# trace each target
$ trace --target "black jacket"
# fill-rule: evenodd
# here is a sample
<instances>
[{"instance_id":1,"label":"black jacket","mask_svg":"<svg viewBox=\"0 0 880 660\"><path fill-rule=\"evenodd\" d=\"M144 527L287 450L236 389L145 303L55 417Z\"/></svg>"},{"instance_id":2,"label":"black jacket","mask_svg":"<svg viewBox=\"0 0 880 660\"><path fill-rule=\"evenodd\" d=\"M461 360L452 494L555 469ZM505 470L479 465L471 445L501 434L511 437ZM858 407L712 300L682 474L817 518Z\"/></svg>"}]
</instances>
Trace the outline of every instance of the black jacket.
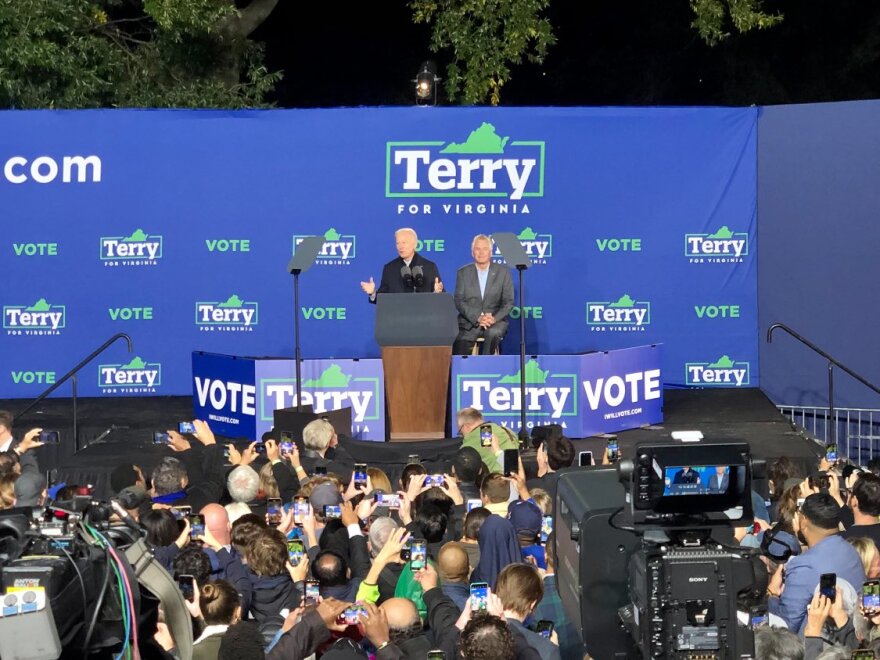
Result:
<instances>
[{"instance_id":1,"label":"black jacket","mask_svg":"<svg viewBox=\"0 0 880 660\"><path fill-rule=\"evenodd\" d=\"M271 617L278 616L281 610L286 608L292 610L298 607L302 599L302 595L296 588L288 573L269 577L257 576L247 568L249 578L253 589L249 610L259 625Z\"/></svg>"},{"instance_id":2,"label":"black jacket","mask_svg":"<svg viewBox=\"0 0 880 660\"><path fill-rule=\"evenodd\" d=\"M424 272L424 278L420 287L407 287L401 272L405 264L404 260L398 257L384 265L380 286L376 290L376 294L387 293L405 293L414 292L429 293L434 291L435 279L440 278L439 270L433 262L415 253L410 264L410 269L420 266ZM371 302L375 303L375 297L371 297Z\"/></svg>"},{"instance_id":3,"label":"black jacket","mask_svg":"<svg viewBox=\"0 0 880 660\"><path fill-rule=\"evenodd\" d=\"M314 476L314 470L316 466L321 466L326 467L327 472L337 474L346 485L350 480L354 465L354 460L349 454L340 444L336 446L328 448L325 453L326 457L322 457L316 452L306 448L301 455L301 459L302 467L308 475Z\"/></svg>"}]
</instances>

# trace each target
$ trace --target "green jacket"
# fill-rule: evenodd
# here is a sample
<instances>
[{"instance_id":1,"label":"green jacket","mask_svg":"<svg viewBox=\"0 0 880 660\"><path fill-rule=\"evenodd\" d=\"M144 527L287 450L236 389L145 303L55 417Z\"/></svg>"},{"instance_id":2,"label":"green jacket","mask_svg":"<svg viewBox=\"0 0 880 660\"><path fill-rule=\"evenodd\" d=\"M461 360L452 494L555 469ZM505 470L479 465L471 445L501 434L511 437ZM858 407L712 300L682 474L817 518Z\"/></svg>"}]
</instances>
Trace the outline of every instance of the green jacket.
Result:
<instances>
[{"instance_id":1,"label":"green jacket","mask_svg":"<svg viewBox=\"0 0 880 660\"><path fill-rule=\"evenodd\" d=\"M482 447L480 441L480 429L477 427L463 437L462 447L471 447L477 450L480 454L484 464L490 472L501 472L502 467L499 463L495 455L490 447ZM518 444L515 434L496 424L492 423L493 434L498 440L501 449L518 449Z\"/></svg>"}]
</instances>

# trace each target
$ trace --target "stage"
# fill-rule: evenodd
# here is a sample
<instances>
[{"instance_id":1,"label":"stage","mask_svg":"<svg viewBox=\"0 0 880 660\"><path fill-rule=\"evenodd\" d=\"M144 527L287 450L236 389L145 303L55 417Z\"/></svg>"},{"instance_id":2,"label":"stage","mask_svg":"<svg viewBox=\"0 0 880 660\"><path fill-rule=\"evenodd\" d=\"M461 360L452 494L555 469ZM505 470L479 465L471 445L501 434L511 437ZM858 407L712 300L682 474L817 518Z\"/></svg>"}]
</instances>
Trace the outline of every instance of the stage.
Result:
<instances>
[{"instance_id":1,"label":"stage","mask_svg":"<svg viewBox=\"0 0 880 660\"><path fill-rule=\"evenodd\" d=\"M188 397L90 398L78 400L79 437L82 450L74 453L72 437L72 405L70 399L48 399L16 424L16 434L34 426L61 431L62 443L57 447L47 446L38 450L41 467L58 482L94 484L98 497L107 497L109 473L121 462L135 462L148 471L164 456L171 453L167 447L152 445L152 432L176 427L177 421L192 419L192 399ZM664 424L618 433L622 456L630 455L636 443L669 441L671 431L699 429L709 440L743 440L749 443L755 458L770 459L785 455L804 463L813 463L823 452L823 448L804 432L795 428L775 407L759 389L669 389L665 391ZM383 469L394 479L400 474L409 454L417 453L429 470L443 470L460 442L454 438L426 442L392 443L357 441L343 438L342 442L355 459ZM573 439L577 451L590 450L598 458L604 449L605 438ZM0 408L14 412L27 404L21 400L0 400Z\"/></svg>"}]
</instances>

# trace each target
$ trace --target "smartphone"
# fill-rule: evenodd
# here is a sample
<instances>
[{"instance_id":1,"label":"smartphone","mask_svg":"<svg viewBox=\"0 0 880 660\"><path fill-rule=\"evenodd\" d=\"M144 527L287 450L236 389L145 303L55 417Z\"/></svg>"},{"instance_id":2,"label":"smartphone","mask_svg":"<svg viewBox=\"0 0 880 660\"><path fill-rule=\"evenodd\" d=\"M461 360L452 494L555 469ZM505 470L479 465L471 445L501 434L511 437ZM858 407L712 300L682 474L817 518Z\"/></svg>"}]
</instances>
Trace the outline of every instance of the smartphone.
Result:
<instances>
[{"instance_id":1,"label":"smartphone","mask_svg":"<svg viewBox=\"0 0 880 660\"><path fill-rule=\"evenodd\" d=\"M411 540L406 541L402 548L400 552L400 559L405 562L410 561L412 548L412 538Z\"/></svg>"},{"instance_id":2,"label":"smartphone","mask_svg":"<svg viewBox=\"0 0 880 660\"><path fill-rule=\"evenodd\" d=\"M519 468L518 460L519 454L517 449L507 449L503 451L502 469L504 476L508 476L512 473L517 473Z\"/></svg>"},{"instance_id":3,"label":"smartphone","mask_svg":"<svg viewBox=\"0 0 880 660\"><path fill-rule=\"evenodd\" d=\"M319 584L317 580L307 580L305 586L305 605L308 606L317 605L319 598Z\"/></svg>"},{"instance_id":4,"label":"smartphone","mask_svg":"<svg viewBox=\"0 0 880 660\"><path fill-rule=\"evenodd\" d=\"M826 451L825 455L826 459L829 463L833 463L837 462L838 458L838 445L835 443L831 443L826 446Z\"/></svg>"},{"instance_id":5,"label":"smartphone","mask_svg":"<svg viewBox=\"0 0 880 660\"><path fill-rule=\"evenodd\" d=\"M263 441L259 441L254 444L254 453L265 455L266 451L265 443Z\"/></svg>"},{"instance_id":6,"label":"smartphone","mask_svg":"<svg viewBox=\"0 0 880 660\"><path fill-rule=\"evenodd\" d=\"M300 496L294 499L294 520L295 524L301 525L304 517L309 515L310 511L310 503L308 498Z\"/></svg>"},{"instance_id":7,"label":"smartphone","mask_svg":"<svg viewBox=\"0 0 880 660\"><path fill-rule=\"evenodd\" d=\"M483 506L481 499L468 499L466 505L466 512L469 513L472 509L477 508Z\"/></svg>"},{"instance_id":8,"label":"smartphone","mask_svg":"<svg viewBox=\"0 0 880 660\"><path fill-rule=\"evenodd\" d=\"M411 570L415 571L420 570L426 566L427 558L427 544L425 539L413 539L412 543L410 561Z\"/></svg>"},{"instance_id":9,"label":"smartphone","mask_svg":"<svg viewBox=\"0 0 880 660\"><path fill-rule=\"evenodd\" d=\"M178 432L181 434L195 434L196 430L194 423L190 422L181 421L178 425Z\"/></svg>"},{"instance_id":10,"label":"smartphone","mask_svg":"<svg viewBox=\"0 0 880 660\"><path fill-rule=\"evenodd\" d=\"M58 431L44 430L40 432L38 439L41 442L47 444L59 444L60 440L60 435Z\"/></svg>"},{"instance_id":11,"label":"smartphone","mask_svg":"<svg viewBox=\"0 0 880 660\"><path fill-rule=\"evenodd\" d=\"M549 620L541 620L537 622L535 628L535 632L545 638L549 639L552 635L554 628L554 622Z\"/></svg>"},{"instance_id":12,"label":"smartphone","mask_svg":"<svg viewBox=\"0 0 880 660\"><path fill-rule=\"evenodd\" d=\"M301 562L304 556L304 546L302 541L298 539L293 540L288 540L287 544L288 556L290 564L296 566Z\"/></svg>"},{"instance_id":13,"label":"smartphone","mask_svg":"<svg viewBox=\"0 0 880 660\"><path fill-rule=\"evenodd\" d=\"M400 507L399 495L395 493L377 493L375 496L375 500L378 505L392 509L399 509Z\"/></svg>"},{"instance_id":14,"label":"smartphone","mask_svg":"<svg viewBox=\"0 0 880 660\"><path fill-rule=\"evenodd\" d=\"M550 534L553 530L553 519L552 515L544 515L542 518L542 522L540 534L540 541L542 544L546 543Z\"/></svg>"},{"instance_id":15,"label":"smartphone","mask_svg":"<svg viewBox=\"0 0 880 660\"><path fill-rule=\"evenodd\" d=\"M828 598L833 602L835 601L836 591L836 573L827 573L821 575L820 578L819 589L820 593Z\"/></svg>"},{"instance_id":16,"label":"smartphone","mask_svg":"<svg viewBox=\"0 0 880 660\"><path fill-rule=\"evenodd\" d=\"M441 487L444 483L444 475L440 474L434 474L430 475L427 475L424 485L427 487Z\"/></svg>"},{"instance_id":17,"label":"smartphone","mask_svg":"<svg viewBox=\"0 0 880 660\"><path fill-rule=\"evenodd\" d=\"M228 445L224 445L223 450L224 460L228 461L230 457L230 450Z\"/></svg>"},{"instance_id":18,"label":"smartphone","mask_svg":"<svg viewBox=\"0 0 880 660\"><path fill-rule=\"evenodd\" d=\"M341 505L324 505L323 510L323 515L325 519L341 518Z\"/></svg>"},{"instance_id":19,"label":"smartphone","mask_svg":"<svg viewBox=\"0 0 880 660\"><path fill-rule=\"evenodd\" d=\"M165 432L157 431L153 433L153 444L168 444L169 440L169 435Z\"/></svg>"},{"instance_id":20,"label":"smartphone","mask_svg":"<svg viewBox=\"0 0 880 660\"><path fill-rule=\"evenodd\" d=\"M282 440L283 441L279 444L280 454L283 457L287 457L294 453L294 444L292 441L288 441Z\"/></svg>"},{"instance_id":21,"label":"smartphone","mask_svg":"<svg viewBox=\"0 0 880 660\"><path fill-rule=\"evenodd\" d=\"M362 488L366 488L367 482L367 464L354 464L353 475L354 484L356 489Z\"/></svg>"},{"instance_id":22,"label":"smartphone","mask_svg":"<svg viewBox=\"0 0 880 660\"><path fill-rule=\"evenodd\" d=\"M768 613L766 605L760 605L751 608L749 614L749 624L752 630L755 630L768 624Z\"/></svg>"},{"instance_id":23,"label":"smartphone","mask_svg":"<svg viewBox=\"0 0 880 660\"><path fill-rule=\"evenodd\" d=\"M579 454L578 464L580 467L593 466L593 456L592 451L580 451Z\"/></svg>"},{"instance_id":24,"label":"smartphone","mask_svg":"<svg viewBox=\"0 0 880 660\"><path fill-rule=\"evenodd\" d=\"M799 510L802 506L805 500L805 498L798 498L796 502L796 505Z\"/></svg>"},{"instance_id":25,"label":"smartphone","mask_svg":"<svg viewBox=\"0 0 880 660\"><path fill-rule=\"evenodd\" d=\"M280 439L282 443L287 442L293 442L293 433L289 431L280 431Z\"/></svg>"},{"instance_id":26,"label":"smartphone","mask_svg":"<svg viewBox=\"0 0 880 660\"><path fill-rule=\"evenodd\" d=\"M607 444L607 453L609 461L616 462L619 458L619 448L618 441L616 437L608 439Z\"/></svg>"},{"instance_id":27,"label":"smartphone","mask_svg":"<svg viewBox=\"0 0 880 660\"><path fill-rule=\"evenodd\" d=\"M359 615L362 614L366 615L366 609L361 605L355 604L350 607L345 609L343 613L340 617L341 621L347 625L356 625L359 621Z\"/></svg>"},{"instance_id":28,"label":"smartphone","mask_svg":"<svg viewBox=\"0 0 880 660\"><path fill-rule=\"evenodd\" d=\"M480 441L481 447L491 447L492 443L492 438L493 434L491 424L484 424L480 426Z\"/></svg>"},{"instance_id":29,"label":"smartphone","mask_svg":"<svg viewBox=\"0 0 880 660\"><path fill-rule=\"evenodd\" d=\"M277 525L281 523L283 510L282 500L279 498L268 498L267 503L267 521L269 525Z\"/></svg>"},{"instance_id":30,"label":"smartphone","mask_svg":"<svg viewBox=\"0 0 880 660\"><path fill-rule=\"evenodd\" d=\"M863 584L862 591L862 605L865 609L872 610L880 609L880 580L868 580Z\"/></svg>"},{"instance_id":31,"label":"smartphone","mask_svg":"<svg viewBox=\"0 0 880 660\"><path fill-rule=\"evenodd\" d=\"M327 470L326 466L315 466L314 469L314 475L318 476L319 475L325 475L327 474Z\"/></svg>"},{"instance_id":32,"label":"smartphone","mask_svg":"<svg viewBox=\"0 0 880 660\"><path fill-rule=\"evenodd\" d=\"M190 526L190 534L192 539L195 539L200 536L203 536L205 532L205 520L203 515L199 514L189 514L188 518Z\"/></svg>"},{"instance_id":33,"label":"smartphone","mask_svg":"<svg viewBox=\"0 0 880 660\"><path fill-rule=\"evenodd\" d=\"M421 463L420 458L418 454L410 454L409 456L408 454L407 464L419 464Z\"/></svg>"},{"instance_id":34,"label":"smartphone","mask_svg":"<svg viewBox=\"0 0 880 660\"><path fill-rule=\"evenodd\" d=\"M471 606L473 611L486 611L488 606L488 600L489 586L487 582L470 583L470 592Z\"/></svg>"},{"instance_id":35,"label":"smartphone","mask_svg":"<svg viewBox=\"0 0 880 660\"><path fill-rule=\"evenodd\" d=\"M171 512L174 517L179 520L183 520L191 515L192 510L191 506L185 505L183 506L171 507Z\"/></svg>"},{"instance_id":36,"label":"smartphone","mask_svg":"<svg viewBox=\"0 0 880 660\"><path fill-rule=\"evenodd\" d=\"M177 576L176 580L179 588L182 594L187 601L194 602L194 579L192 575L182 574Z\"/></svg>"},{"instance_id":37,"label":"smartphone","mask_svg":"<svg viewBox=\"0 0 880 660\"><path fill-rule=\"evenodd\" d=\"M428 651L426 656L426 660L446 660L445 652L442 650L433 649Z\"/></svg>"}]
</instances>

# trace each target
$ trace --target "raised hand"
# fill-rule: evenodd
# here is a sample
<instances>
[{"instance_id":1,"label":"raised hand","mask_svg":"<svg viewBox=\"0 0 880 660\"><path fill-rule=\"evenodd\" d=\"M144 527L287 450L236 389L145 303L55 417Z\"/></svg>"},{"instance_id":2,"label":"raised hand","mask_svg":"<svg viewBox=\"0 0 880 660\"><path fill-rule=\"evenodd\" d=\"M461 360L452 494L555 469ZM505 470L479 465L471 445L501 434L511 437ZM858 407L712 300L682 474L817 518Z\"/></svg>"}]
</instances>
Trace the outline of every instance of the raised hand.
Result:
<instances>
[{"instance_id":1,"label":"raised hand","mask_svg":"<svg viewBox=\"0 0 880 660\"><path fill-rule=\"evenodd\" d=\"M368 295L374 295L376 287L374 282L373 277L370 277L369 281L361 281L360 285L363 291Z\"/></svg>"},{"instance_id":2,"label":"raised hand","mask_svg":"<svg viewBox=\"0 0 880 660\"><path fill-rule=\"evenodd\" d=\"M443 285L439 278L435 278L434 287L434 291L435 293L439 293L443 291Z\"/></svg>"}]
</instances>

